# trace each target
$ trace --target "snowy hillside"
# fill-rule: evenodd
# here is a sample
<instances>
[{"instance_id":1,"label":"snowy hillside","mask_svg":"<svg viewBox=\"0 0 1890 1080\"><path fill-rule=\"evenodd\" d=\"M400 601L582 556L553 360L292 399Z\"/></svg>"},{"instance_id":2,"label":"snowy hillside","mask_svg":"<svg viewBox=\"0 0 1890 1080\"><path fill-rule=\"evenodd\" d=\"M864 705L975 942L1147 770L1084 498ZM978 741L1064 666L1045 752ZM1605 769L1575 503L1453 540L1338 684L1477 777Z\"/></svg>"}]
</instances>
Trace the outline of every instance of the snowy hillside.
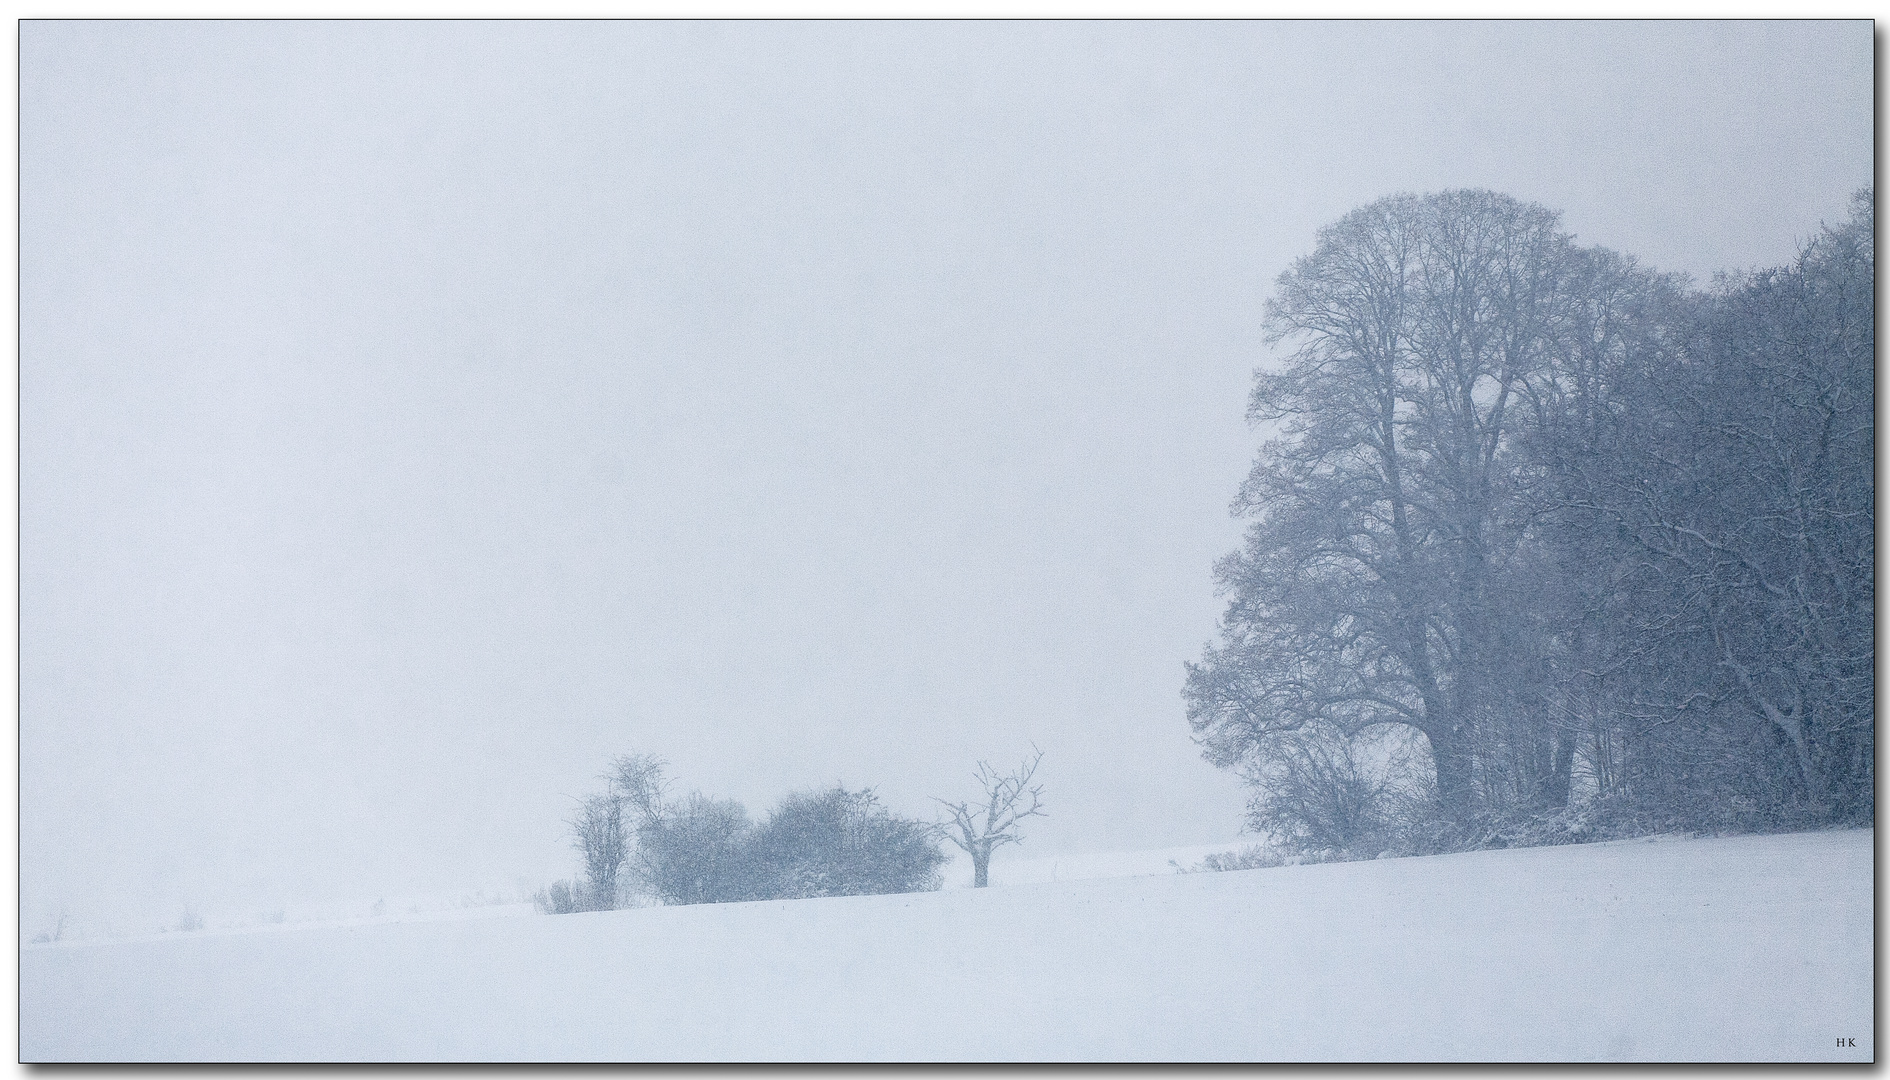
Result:
<instances>
[{"instance_id":1,"label":"snowy hillside","mask_svg":"<svg viewBox=\"0 0 1890 1080\"><path fill-rule=\"evenodd\" d=\"M1070 878L927 894L645 909L584 915L498 917L180 935L154 940L26 947L21 958L23 1060L1428 1060L1872 1060L1872 833L1865 831L1704 840L1645 841L1205 874Z\"/></svg>"}]
</instances>

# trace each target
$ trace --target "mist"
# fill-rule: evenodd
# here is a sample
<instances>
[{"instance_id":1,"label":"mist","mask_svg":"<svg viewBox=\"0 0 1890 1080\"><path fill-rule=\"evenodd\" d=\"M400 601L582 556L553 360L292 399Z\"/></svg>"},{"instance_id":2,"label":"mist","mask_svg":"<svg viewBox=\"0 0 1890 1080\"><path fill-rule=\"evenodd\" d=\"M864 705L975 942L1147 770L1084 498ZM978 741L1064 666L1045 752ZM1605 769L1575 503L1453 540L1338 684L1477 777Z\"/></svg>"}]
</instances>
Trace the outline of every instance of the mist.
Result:
<instances>
[{"instance_id":1,"label":"mist","mask_svg":"<svg viewBox=\"0 0 1890 1080\"><path fill-rule=\"evenodd\" d=\"M1248 793L1189 740L1182 669L1217 629L1213 563L1241 542L1228 506L1262 439L1243 419L1253 369L1269 362L1261 300L1324 223L1387 193L1487 187L1556 209L1577 237L1692 276L1780 262L1873 177L1869 23L434 23L27 22L21 25L21 917L148 932L190 909L236 915L295 903L540 884L573 871L566 819L618 753L658 754L678 784L762 808L788 792L844 783L917 818L975 792L975 763L1012 764L1038 747L1047 813L1004 858L1234 842Z\"/></svg>"}]
</instances>

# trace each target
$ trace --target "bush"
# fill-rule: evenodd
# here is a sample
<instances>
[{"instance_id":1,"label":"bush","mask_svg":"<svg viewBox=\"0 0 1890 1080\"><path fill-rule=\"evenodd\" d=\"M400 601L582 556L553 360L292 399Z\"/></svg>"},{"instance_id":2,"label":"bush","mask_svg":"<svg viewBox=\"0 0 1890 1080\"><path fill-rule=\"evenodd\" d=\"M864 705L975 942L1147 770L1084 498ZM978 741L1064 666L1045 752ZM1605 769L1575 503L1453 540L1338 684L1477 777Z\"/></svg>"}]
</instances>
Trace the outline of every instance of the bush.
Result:
<instances>
[{"instance_id":1,"label":"bush","mask_svg":"<svg viewBox=\"0 0 1890 1080\"><path fill-rule=\"evenodd\" d=\"M1290 861L1284 856L1262 845L1249 845L1237 851L1210 854L1191 867L1183 867L1174 859L1169 860L1170 865L1179 873L1219 872L1283 866Z\"/></svg>"},{"instance_id":2,"label":"bush","mask_svg":"<svg viewBox=\"0 0 1890 1080\"><path fill-rule=\"evenodd\" d=\"M767 899L894 893L938 889L943 882L938 869L947 861L931 825L898 817L883 808L871 790L852 792L840 788L789 795L759 827L751 823L741 804L694 795L645 821L638 831L637 876L645 889L666 904L695 904Z\"/></svg>"},{"instance_id":3,"label":"bush","mask_svg":"<svg viewBox=\"0 0 1890 1080\"><path fill-rule=\"evenodd\" d=\"M540 911L547 914L565 914L585 910L569 882L564 880L559 880L546 889L534 894L533 899Z\"/></svg>"},{"instance_id":4,"label":"bush","mask_svg":"<svg viewBox=\"0 0 1890 1080\"><path fill-rule=\"evenodd\" d=\"M1728 738L1773 738L1768 728L1756 725L1747 732L1655 733L1668 740L1658 755L1647 755L1631 774L1611 777L1611 786L1577 769L1575 789L1564 806L1546 806L1480 776L1478 798L1471 808L1454 816L1442 811L1420 747L1392 733L1347 734L1330 727L1311 727L1275 736L1245 762L1241 774L1255 789L1248 805L1248 825L1269 837L1275 850L1292 862L1335 861L1596 842L1657 834L1746 834L1809 828L1823 823L1807 813L1804 804L1776 794L1790 785L1773 757L1726 749ZM1245 868L1249 851L1210 857L1189 870Z\"/></svg>"},{"instance_id":5,"label":"bush","mask_svg":"<svg viewBox=\"0 0 1890 1080\"><path fill-rule=\"evenodd\" d=\"M1415 768L1409 740L1387 733L1351 735L1321 728L1281 735L1250 761L1243 774L1256 791L1248 805L1248 825L1255 831L1271 837L1280 849L1308 859L1369 858L1409 846L1408 828L1428 817L1433 800L1425 777Z\"/></svg>"},{"instance_id":6,"label":"bush","mask_svg":"<svg viewBox=\"0 0 1890 1080\"><path fill-rule=\"evenodd\" d=\"M934 890L943 884L939 869L947 861L934 825L896 816L879 804L873 790L848 791L843 787L791 794L757 826L740 803L693 793L679 801L668 798L664 761L645 755L631 755L614 760L609 792L581 804L608 826L620 820L626 840L634 840L624 881L615 881L611 898L588 896L586 886L560 882L536 897L540 908L551 914L616 907L633 891L672 905ZM593 865L592 854L606 845L580 843L590 879L607 880ZM602 836L618 835L612 828L602 828ZM580 842L588 834L577 827Z\"/></svg>"},{"instance_id":7,"label":"bush","mask_svg":"<svg viewBox=\"0 0 1890 1080\"><path fill-rule=\"evenodd\" d=\"M839 788L789 795L754 834L749 842L769 895L782 898L880 894L936 890L943 884L939 869L947 860L931 825L894 816L880 804L871 789L853 792Z\"/></svg>"},{"instance_id":8,"label":"bush","mask_svg":"<svg viewBox=\"0 0 1890 1080\"><path fill-rule=\"evenodd\" d=\"M744 808L739 802L711 799L694 792L680 803L662 806L658 814L648 816L638 829L635 874L644 889L666 904L718 903L766 898L748 843L753 827Z\"/></svg>"}]
</instances>

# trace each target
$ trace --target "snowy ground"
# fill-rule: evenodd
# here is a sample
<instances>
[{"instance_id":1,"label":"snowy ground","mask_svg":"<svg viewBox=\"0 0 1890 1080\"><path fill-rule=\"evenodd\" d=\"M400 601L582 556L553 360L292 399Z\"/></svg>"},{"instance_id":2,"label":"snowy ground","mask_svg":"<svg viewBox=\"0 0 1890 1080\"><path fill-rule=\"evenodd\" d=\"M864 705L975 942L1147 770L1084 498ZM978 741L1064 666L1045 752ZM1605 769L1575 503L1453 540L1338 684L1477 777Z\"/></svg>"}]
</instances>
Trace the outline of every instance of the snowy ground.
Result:
<instances>
[{"instance_id":1,"label":"snowy ground","mask_svg":"<svg viewBox=\"0 0 1890 1080\"><path fill-rule=\"evenodd\" d=\"M1034 855L1027 846L1001 851L993 861L990 873L993 885L1031 884L1110 877L1170 874L1178 867L1191 868L1209 855L1241 850L1256 843L1252 837L1211 844L1148 850L1097 852L1044 856ZM954 860L944 868L946 890L972 887L973 874L970 859L955 849L947 848Z\"/></svg>"},{"instance_id":2,"label":"snowy ground","mask_svg":"<svg viewBox=\"0 0 1890 1080\"><path fill-rule=\"evenodd\" d=\"M1098 859L984 890L539 916L492 908L475 917L167 935L146 940L28 946L21 954L21 1052L24 1060L1597 1060L1873 1060L1872 834L1868 831L1593 845L1189 875L1099 876L1149 859Z\"/></svg>"}]
</instances>

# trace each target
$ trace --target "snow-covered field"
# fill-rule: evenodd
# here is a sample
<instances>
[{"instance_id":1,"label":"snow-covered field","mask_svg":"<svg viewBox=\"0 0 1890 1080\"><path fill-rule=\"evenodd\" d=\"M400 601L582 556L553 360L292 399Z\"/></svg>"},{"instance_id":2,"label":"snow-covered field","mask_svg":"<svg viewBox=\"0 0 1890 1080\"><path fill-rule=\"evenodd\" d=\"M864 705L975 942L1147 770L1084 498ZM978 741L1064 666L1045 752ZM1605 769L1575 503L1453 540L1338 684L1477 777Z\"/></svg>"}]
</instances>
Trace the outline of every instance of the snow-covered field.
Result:
<instances>
[{"instance_id":1,"label":"snow-covered field","mask_svg":"<svg viewBox=\"0 0 1890 1080\"><path fill-rule=\"evenodd\" d=\"M24 1061L261 1060L1873 1060L1872 833L1855 831L1722 839L1645 841L1188 875L1155 872L1146 858L1057 860L1048 880L926 894L647 909L553 917L493 909L479 917L166 935L156 939L25 947L21 957L21 1051Z\"/></svg>"}]
</instances>

